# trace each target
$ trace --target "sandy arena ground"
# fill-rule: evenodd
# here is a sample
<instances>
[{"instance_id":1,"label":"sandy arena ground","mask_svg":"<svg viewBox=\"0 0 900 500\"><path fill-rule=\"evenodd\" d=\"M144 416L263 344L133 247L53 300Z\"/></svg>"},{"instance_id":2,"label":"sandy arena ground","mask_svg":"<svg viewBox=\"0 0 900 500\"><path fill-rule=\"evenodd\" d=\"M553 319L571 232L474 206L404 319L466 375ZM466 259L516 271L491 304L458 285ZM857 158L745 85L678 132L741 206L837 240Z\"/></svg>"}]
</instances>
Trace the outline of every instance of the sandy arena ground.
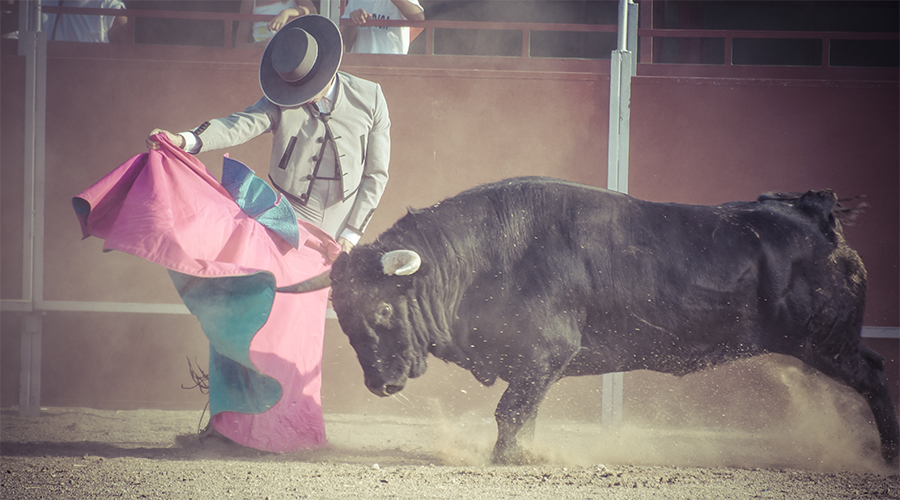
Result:
<instances>
[{"instance_id":1,"label":"sandy arena ground","mask_svg":"<svg viewBox=\"0 0 900 500\"><path fill-rule=\"evenodd\" d=\"M285 499L304 498L327 499L618 499L900 499L900 474L871 458L873 442L864 444L869 448L837 458L812 445L792 441L784 436L697 430L667 430L626 427L611 433L592 423L569 421L539 421L535 446L536 464L521 466L496 466L485 463L496 434L492 420L469 415L449 420L357 415L325 415L331 448L310 452L277 455L220 445L202 445L195 436L200 417L199 412L150 410L110 411L79 408L44 408L40 418L20 418L14 407L1 412L2 433L0 447L0 499L76 499L144 498L161 499Z\"/></svg>"}]
</instances>

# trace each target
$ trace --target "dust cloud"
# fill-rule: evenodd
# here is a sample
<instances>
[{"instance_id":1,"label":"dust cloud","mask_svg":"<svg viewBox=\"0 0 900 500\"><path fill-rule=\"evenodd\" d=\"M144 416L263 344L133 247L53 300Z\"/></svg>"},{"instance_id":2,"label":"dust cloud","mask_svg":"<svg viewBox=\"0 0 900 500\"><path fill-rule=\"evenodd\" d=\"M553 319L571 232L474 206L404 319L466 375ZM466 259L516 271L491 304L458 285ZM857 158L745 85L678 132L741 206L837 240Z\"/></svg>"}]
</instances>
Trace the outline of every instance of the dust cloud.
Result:
<instances>
[{"instance_id":1,"label":"dust cloud","mask_svg":"<svg viewBox=\"0 0 900 500\"><path fill-rule=\"evenodd\" d=\"M625 374L624 424L611 430L600 423L599 408L594 419L577 404L584 396L584 386L600 385L600 377L583 377L577 383L551 393L540 410L531 455L536 463L569 466L594 466L600 464L660 465L684 467L721 467L804 470L818 472L861 472L890 473L881 459L879 437L868 408L860 395L790 358L771 354L680 378L647 372ZM374 406L365 405L360 411L393 414L397 422L411 419L416 447L443 458L444 465L475 466L488 464L497 433L492 411L504 387L486 389L482 403L471 402L463 413L451 403L456 395L443 399L441 393L459 392L456 374L450 377L453 386L423 397L414 386L419 380L410 382L411 398L401 393ZM655 386L653 395L639 401L628 397L629 391L640 392L636 384L648 382ZM729 394L728 406L704 401L716 392ZM679 423L667 417L673 415L683 417ZM569 412L566 399L576 402ZM439 377L448 381L442 366ZM705 390L708 385L716 386L716 391Z\"/></svg>"}]
</instances>

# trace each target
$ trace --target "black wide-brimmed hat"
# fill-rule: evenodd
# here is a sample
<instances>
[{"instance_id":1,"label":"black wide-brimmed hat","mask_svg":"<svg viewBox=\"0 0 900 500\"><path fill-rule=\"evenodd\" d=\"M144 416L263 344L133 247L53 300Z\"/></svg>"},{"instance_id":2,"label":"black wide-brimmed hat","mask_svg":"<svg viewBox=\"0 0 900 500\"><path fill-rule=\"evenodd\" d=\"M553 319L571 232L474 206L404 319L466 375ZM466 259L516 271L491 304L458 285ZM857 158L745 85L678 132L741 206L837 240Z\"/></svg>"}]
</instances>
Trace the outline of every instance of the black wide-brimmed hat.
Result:
<instances>
[{"instance_id":1,"label":"black wide-brimmed hat","mask_svg":"<svg viewBox=\"0 0 900 500\"><path fill-rule=\"evenodd\" d=\"M309 101L327 87L335 75L340 64L343 51L342 39L339 28L328 18L318 15L306 15L293 20L278 31L266 46L260 65L260 85L265 96L272 102L280 106L289 107L301 105Z\"/></svg>"}]
</instances>

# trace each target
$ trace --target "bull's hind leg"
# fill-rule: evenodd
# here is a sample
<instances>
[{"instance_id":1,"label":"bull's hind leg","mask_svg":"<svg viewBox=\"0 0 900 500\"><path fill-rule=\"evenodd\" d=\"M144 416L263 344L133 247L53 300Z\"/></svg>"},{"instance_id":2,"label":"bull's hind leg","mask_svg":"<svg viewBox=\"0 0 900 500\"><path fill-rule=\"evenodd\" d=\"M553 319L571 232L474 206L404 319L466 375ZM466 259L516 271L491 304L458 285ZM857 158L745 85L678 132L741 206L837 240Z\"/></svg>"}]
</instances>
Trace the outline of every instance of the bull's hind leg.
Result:
<instances>
[{"instance_id":1,"label":"bull's hind leg","mask_svg":"<svg viewBox=\"0 0 900 500\"><path fill-rule=\"evenodd\" d=\"M861 385L853 387L865 397L873 413L881 439L882 455L888 463L897 465L900 454L900 426L888 388L884 371L884 362L882 356L862 345L861 354L865 365L869 370Z\"/></svg>"},{"instance_id":2,"label":"bull's hind leg","mask_svg":"<svg viewBox=\"0 0 900 500\"><path fill-rule=\"evenodd\" d=\"M872 350L860 344L858 355L853 359L844 359L844 355L833 357L814 356L810 359L802 359L827 375L849 386L861 394L871 408L881 440L881 452L886 462L896 465L900 454L900 427L886 382L883 358Z\"/></svg>"}]
</instances>

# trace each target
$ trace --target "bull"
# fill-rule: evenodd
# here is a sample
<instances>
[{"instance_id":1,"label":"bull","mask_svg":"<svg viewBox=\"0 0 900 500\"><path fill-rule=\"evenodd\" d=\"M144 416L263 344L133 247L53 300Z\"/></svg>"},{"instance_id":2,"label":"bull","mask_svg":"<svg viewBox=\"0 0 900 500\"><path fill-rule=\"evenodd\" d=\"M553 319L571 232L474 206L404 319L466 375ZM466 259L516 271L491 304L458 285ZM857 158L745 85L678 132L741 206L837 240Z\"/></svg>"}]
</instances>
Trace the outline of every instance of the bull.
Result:
<instances>
[{"instance_id":1,"label":"bull","mask_svg":"<svg viewBox=\"0 0 900 500\"><path fill-rule=\"evenodd\" d=\"M334 310L362 366L366 387L377 396L389 396L403 389L408 380L423 375L429 354L470 371L480 383L490 386L499 378L509 383L494 413L499 432L491 458L496 463L517 463L527 455L519 441L530 441L538 408L551 385L563 377L646 369L680 376L730 361L771 352L792 356L859 392L870 407L881 439L881 452L886 462L897 463L900 429L885 379L883 358L862 344L860 336L865 304L866 272L860 257L845 241L839 220L843 208L832 191L763 195L756 201L707 206L650 202L606 190L548 178L518 178L477 187L424 209L412 210L370 244L361 245L336 260L329 274L277 290L294 293L331 285Z\"/></svg>"}]
</instances>

